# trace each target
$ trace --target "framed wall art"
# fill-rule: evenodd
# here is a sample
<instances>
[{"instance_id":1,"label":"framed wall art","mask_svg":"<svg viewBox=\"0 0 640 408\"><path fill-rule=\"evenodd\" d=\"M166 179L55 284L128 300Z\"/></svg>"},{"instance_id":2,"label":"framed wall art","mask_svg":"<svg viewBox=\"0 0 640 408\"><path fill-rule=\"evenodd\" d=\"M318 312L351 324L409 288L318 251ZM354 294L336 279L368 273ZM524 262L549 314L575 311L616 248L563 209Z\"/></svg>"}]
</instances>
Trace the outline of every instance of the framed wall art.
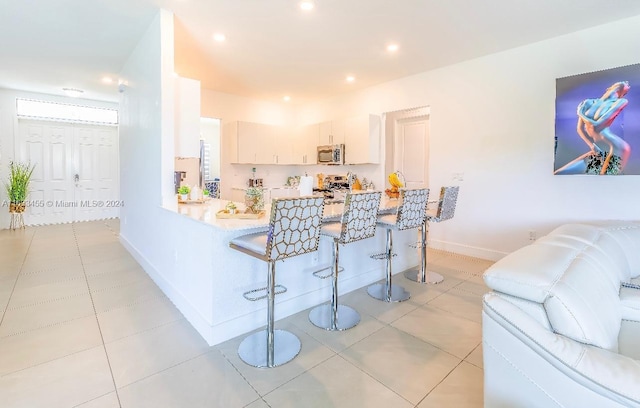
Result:
<instances>
[{"instance_id":1,"label":"framed wall art","mask_svg":"<svg viewBox=\"0 0 640 408\"><path fill-rule=\"evenodd\" d=\"M640 175L640 63L601 71L556 79L555 157L554 164L554 175Z\"/></svg>"}]
</instances>

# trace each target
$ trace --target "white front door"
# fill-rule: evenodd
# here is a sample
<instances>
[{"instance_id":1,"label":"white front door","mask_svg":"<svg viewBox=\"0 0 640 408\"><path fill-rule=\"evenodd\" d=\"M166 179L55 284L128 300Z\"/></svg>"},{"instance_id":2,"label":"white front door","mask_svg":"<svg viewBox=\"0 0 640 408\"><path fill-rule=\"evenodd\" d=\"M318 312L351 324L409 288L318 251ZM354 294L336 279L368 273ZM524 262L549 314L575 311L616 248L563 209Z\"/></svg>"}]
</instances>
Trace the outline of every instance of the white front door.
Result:
<instances>
[{"instance_id":1,"label":"white front door","mask_svg":"<svg viewBox=\"0 0 640 408\"><path fill-rule=\"evenodd\" d=\"M428 158L429 122L428 118L421 117L419 118L412 118L400 119L396 121L395 129L394 152L394 168L400 171L404 176L407 188L420 188L428 187Z\"/></svg>"},{"instance_id":2,"label":"white front door","mask_svg":"<svg viewBox=\"0 0 640 408\"><path fill-rule=\"evenodd\" d=\"M18 160L35 165L30 191L28 209L25 215L25 221L28 225L60 223L75 221L85 221L117 217L122 203L119 202L118 143L116 127L87 125L40 121L19 120Z\"/></svg>"}]
</instances>

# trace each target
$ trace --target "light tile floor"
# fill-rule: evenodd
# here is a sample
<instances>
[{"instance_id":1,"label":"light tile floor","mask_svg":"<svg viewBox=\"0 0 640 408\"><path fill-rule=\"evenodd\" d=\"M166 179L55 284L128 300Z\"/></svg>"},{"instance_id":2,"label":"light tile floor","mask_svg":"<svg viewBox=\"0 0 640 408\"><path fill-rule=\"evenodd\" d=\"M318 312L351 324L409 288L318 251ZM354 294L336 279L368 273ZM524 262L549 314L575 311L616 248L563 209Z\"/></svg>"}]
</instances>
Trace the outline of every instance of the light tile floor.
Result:
<instances>
[{"instance_id":1,"label":"light tile floor","mask_svg":"<svg viewBox=\"0 0 640 408\"><path fill-rule=\"evenodd\" d=\"M350 331L331 333L310 325L306 310L276 323L277 327L293 331L302 341L301 354L289 364L273 369L255 369L241 362L236 351L243 336L210 348L118 242L118 220L30 228L20 231L0 230L0 408L89 408L306 407L482 407L481 295L487 291L480 275L492 262L436 251L429 252L429 269L445 275L445 282L429 287L408 281L400 274L394 279L413 294L408 302L389 304L370 298L364 288L342 296L341 301L358 309L363 317L361 323Z\"/></svg>"}]
</instances>

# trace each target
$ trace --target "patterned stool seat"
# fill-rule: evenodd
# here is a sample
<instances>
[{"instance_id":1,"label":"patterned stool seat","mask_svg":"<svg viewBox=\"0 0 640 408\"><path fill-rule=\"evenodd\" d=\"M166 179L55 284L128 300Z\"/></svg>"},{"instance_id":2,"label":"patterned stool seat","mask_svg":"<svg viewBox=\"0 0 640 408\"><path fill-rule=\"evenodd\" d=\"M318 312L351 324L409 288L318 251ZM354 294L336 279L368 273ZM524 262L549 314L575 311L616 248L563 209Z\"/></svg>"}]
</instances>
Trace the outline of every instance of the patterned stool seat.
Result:
<instances>
[{"instance_id":1,"label":"patterned stool seat","mask_svg":"<svg viewBox=\"0 0 640 408\"><path fill-rule=\"evenodd\" d=\"M342 269L339 265L339 245L344 245L375 236L378 210L380 205L381 192L353 193L349 192L345 198L344 210L340 222L331 222L323 224L321 229L320 234L333 240L332 274L324 277L332 277L332 297L330 302L316 307L309 313L309 319L315 326L333 331L349 329L357 325L361 319L359 313L349 306L338 304L338 277Z\"/></svg>"},{"instance_id":2,"label":"patterned stool seat","mask_svg":"<svg viewBox=\"0 0 640 408\"><path fill-rule=\"evenodd\" d=\"M386 279L385 283L370 285L367 290L369 295L379 300L387 302L398 302L410 299L410 293L400 286L392 284L392 266L393 248L392 230L399 230L416 229L424 224L426 216L426 209L428 200L429 188L424 189L400 190L401 205L399 206L396 214L391 214L381 215L378 219L378 226L386 229L386 252L381 254L373 255L372 258L386 260Z\"/></svg>"},{"instance_id":3,"label":"patterned stool seat","mask_svg":"<svg viewBox=\"0 0 640 408\"><path fill-rule=\"evenodd\" d=\"M232 239L229 244L230 247L268 263L267 287L250 291L243 294L246 299L255 301L266 298L268 302L267 307L267 326L266 330L255 333L244 339L238 349L239 356L245 363L257 367L275 367L291 361L300 351L300 341L294 334L283 330L274 330L274 313L275 295L286 292L286 288L275 284L275 265L277 261L315 251L318 247L321 221L325 200L321 197L301 197L289 199L275 199L272 203L268 232L250 234ZM262 296L253 295L262 291L267 292Z\"/></svg>"},{"instance_id":4,"label":"patterned stool seat","mask_svg":"<svg viewBox=\"0 0 640 408\"><path fill-rule=\"evenodd\" d=\"M425 222L421 227L421 241L417 244L421 251L421 263L419 267L413 268L405 272L405 277L410 280L420 283L432 284L436 284L440 283L444 280L443 276L435 272L429 272L427 269L427 257L426 253L427 241L427 235L430 222L441 222L453 218L455 211L459 189L459 186L441 187L440 197L437 209L427 209Z\"/></svg>"}]
</instances>

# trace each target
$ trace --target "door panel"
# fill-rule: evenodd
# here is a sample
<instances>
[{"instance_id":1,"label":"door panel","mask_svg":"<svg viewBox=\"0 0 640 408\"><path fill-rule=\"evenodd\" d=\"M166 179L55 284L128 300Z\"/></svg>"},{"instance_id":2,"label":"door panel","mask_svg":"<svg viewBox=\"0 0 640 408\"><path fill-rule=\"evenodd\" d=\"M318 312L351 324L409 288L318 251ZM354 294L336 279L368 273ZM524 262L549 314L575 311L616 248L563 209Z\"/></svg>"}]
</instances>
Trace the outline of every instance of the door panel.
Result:
<instances>
[{"instance_id":1,"label":"door panel","mask_svg":"<svg viewBox=\"0 0 640 408\"><path fill-rule=\"evenodd\" d=\"M399 120L396 125L395 136L395 154L394 156L395 168L401 171L405 179L407 188L413 188L428 187L428 136L429 132L428 123L428 119L420 118L411 118L407 119Z\"/></svg>"},{"instance_id":2,"label":"door panel","mask_svg":"<svg viewBox=\"0 0 640 408\"><path fill-rule=\"evenodd\" d=\"M111 127L70 124L62 124L54 122L19 120L19 160L35 164L29 197L30 205L25 216L26 225L60 223L74 221L85 221L117 217L119 213L119 193L117 128ZM77 183L74 177L78 174Z\"/></svg>"},{"instance_id":3,"label":"door panel","mask_svg":"<svg viewBox=\"0 0 640 408\"><path fill-rule=\"evenodd\" d=\"M72 164L69 160L71 153L73 137L73 129L68 125L61 125L55 122L33 121L19 121L19 161L28 162L35 166L30 185L30 193L28 197L28 204L25 216L25 224L30 225L68 222L72 220L72 208L67 205L73 202L73 183L68 177Z\"/></svg>"}]
</instances>

